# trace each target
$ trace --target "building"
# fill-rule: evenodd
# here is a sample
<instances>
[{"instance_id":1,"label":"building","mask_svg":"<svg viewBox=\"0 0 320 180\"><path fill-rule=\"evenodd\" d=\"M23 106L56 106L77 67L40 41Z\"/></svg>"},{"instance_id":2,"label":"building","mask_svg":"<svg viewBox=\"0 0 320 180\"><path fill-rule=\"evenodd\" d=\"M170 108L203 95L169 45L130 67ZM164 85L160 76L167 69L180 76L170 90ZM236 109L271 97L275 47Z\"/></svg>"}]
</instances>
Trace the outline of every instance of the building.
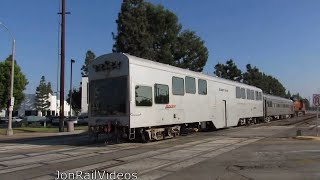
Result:
<instances>
[{"instance_id":1,"label":"building","mask_svg":"<svg viewBox=\"0 0 320 180\"><path fill-rule=\"evenodd\" d=\"M45 114L41 114L43 113L37 111L35 105L35 94L26 94L24 101L21 104L19 109L18 110L18 116L28 116L32 115L37 116L44 116L46 115L55 116L59 115L60 101L61 100L58 100L56 96L49 94L49 97L48 101L50 102L50 106L48 110ZM64 105L64 115L67 116L69 115L70 111L70 106L65 100Z\"/></svg>"},{"instance_id":2,"label":"building","mask_svg":"<svg viewBox=\"0 0 320 180\"><path fill-rule=\"evenodd\" d=\"M88 77L82 77L81 84L81 114L88 114L88 108L89 96L88 92L89 94L89 86Z\"/></svg>"},{"instance_id":3,"label":"building","mask_svg":"<svg viewBox=\"0 0 320 180\"><path fill-rule=\"evenodd\" d=\"M5 110L1 110L0 108L0 118L3 117L7 116L6 115L6 111Z\"/></svg>"}]
</instances>

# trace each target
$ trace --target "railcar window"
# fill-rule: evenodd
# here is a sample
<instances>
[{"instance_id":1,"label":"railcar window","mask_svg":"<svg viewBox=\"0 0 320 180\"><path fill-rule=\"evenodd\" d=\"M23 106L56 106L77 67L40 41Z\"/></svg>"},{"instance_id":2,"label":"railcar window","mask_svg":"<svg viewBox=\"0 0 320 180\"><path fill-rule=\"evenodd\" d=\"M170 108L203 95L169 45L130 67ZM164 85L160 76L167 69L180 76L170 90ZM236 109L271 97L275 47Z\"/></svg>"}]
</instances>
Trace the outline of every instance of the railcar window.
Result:
<instances>
[{"instance_id":1,"label":"railcar window","mask_svg":"<svg viewBox=\"0 0 320 180\"><path fill-rule=\"evenodd\" d=\"M126 106L127 102L127 77L123 76L122 77L110 78L95 80L89 82L89 86L90 96L89 98L90 102L90 106L91 116L95 117L108 116L123 116L127 114L127 110Z\"/></svg>"},{"instance_id":2,"label":"railcar window","mask_svg":"<svg viewBox=\"0 0 320 180\"><path fill-rule=\"evenodd\" d=\"M255 100L259 100L259 94L256 90L255 93Z\"/></svg>"},{"instance_id":3,"label":"railcar window","mask_svg":"<svg viewBox=\"0 0 320 180\"><path fill-rule=\"evenodd\" d=\"M207 81L205 80L199 79L198 82L198 93L204 95L208 94L207 93Z\"/></svg>"},{"instance_id":4,"label":"railcar window","mask_svg":"<svg viewBox=\"0 0 320 180\"><path fill-rule=\"evenodd\" d=\"M241 96L241 92L240 87L236 87L236 98L239 98L240 100Z\"/></svg>"},{"instance_id":5,"label":"railcar window","mask_svg":"<svg viewBox=\"0 0 320 180\"><path fill-rule=\"evenodd\" d=\"M195 78L186 76L185 81L186 85L185 89L186 87L186 93L188 93L195 94L196 92Z\"/></svg>"},{"instance_id":6,"label":"railcar window","mask_svg":"<svg viewBox=\"0 0 320 180\"><path fill-rule=\"evenodd\" d=\"M251 99L252 100L256 99L255 98L254 95L254 91L252 90L250 91Z\"/></svg>"},{"instance_id":7,"label":"railcar window","mask_svg":"<svg viewBox=\"0 0 320 180\"><path fill-rule=\"evenodd\" d=\"M152 106L152 87L146 86L136 86L135 89L135 96L136 106Z\"/></svg>"},{"instance_id":8,"label":"railcar window","mask_svg":"<svg viewBox=\"0 0 320 180\"><path fill-rule=\"evenodd\" d=\"M184 95L184 79L182 78L176 77L172 77L172 93L175 95Z\"/></svg>"},{"instance_id":9,"label":"railcar window","mask_svg":"<svg viewBox=\"0 0 320 180\"><path fill-rule=\"evenodd\" d=\"M241 95L242 99L246 99L245 88L241 88Z\"/></svg>"},{"instance_id":10,"label":"railcar window","mask_svg":"<svg viewBox=\"0 0 320 180\"><path fill-rule=\"evenodd\" d=\"M273 107L273 104L271 100L270 103L270 107Z\"/></svg>"},{"instance_id":11,"label":"railcar window","mask_svg":"<svg viewBox=\"0 0 320 180\"><path fill-rule=\"evenodd\" d=\"M250 90L248 89L246 89L247 95L247 99L251 99L250 92Z\"/></svg>"},{"instance_id":12,"label":"railcar window","mask_svg":"<svg viewBox=\"0 0 320 180\"><path fill-rule=\"evenodd\" d=\"M262 94L263 93L259 92L259 100L262 100Z\"/></svg>"},{"instance_id":13,"label":"railcar window","mask_svg":"<svg viewBox=\"0 0 320 180\"><path fill-rule=\"evenodd\" d=\"M166 85L159 84L155 84L154 89L155 99L155 103L158 104L168 104L169 102L169 87Z\"/></svg>"}]
</instances>

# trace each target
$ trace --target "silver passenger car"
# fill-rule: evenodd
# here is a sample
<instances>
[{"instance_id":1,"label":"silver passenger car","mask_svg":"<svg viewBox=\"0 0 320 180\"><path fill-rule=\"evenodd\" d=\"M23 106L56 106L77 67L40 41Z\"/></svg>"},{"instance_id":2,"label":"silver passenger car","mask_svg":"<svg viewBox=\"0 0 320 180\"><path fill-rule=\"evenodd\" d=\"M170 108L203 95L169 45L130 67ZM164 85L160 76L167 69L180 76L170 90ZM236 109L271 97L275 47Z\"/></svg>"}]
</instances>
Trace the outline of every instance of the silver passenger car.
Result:
<instances>
[{"instance_id":1,"label":"silver passenger car","mask_svg":"<svg viewBox=\"0 0 320 180\"><path fill-rule=\"evenodd\" d=\"M279 119L290 118L290 117L294 116L293 101L289 99L279 97L270 95L264 94L264 114L265 118L270 120L275 119Z\"/></svg>"}]
</instances>

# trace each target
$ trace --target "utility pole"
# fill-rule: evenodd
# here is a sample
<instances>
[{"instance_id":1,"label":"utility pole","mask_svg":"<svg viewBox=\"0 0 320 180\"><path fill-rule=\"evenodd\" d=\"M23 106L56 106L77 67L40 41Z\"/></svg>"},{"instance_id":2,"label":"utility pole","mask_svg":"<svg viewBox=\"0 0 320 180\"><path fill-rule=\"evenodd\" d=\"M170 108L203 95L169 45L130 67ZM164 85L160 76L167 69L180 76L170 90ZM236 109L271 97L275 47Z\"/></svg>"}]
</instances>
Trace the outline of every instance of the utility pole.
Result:
<instances>
[{"instance_id":1,"label":"utility pole","mask_svg":"<svg viewBox=\"0 0 320 180\"><path fill-rule=\"evenodd\" d=\"M65 0L62 0L61 6L62 4L62 10L60 14L61 14L61 61L60 66L61 64L60 73L60 111L59 128L59 132L63 132L64 130L64 87L65 71L64 73L65 67L65 14L70 14L69 12L67 13L65 11Z\"/></svg>"},{"instance_id":2,"label":"utility pole","mask_svg":"<svg viewBox=\"0 0 320 180\"><path fill-rule=\"evenodd\" d=\"M11 136L13 135L12 124L12 116L14 104L13 90L14 82L14 73L15 49L15 39L13 35L5 25L1 22L0 21L0 25L4 27L8 32L10 35L12 39L12 48L11 71L10 91L10 97L8 105L8 113L9 111L8 118L8 127L6 133L7 136Z\"/></svg>"}]
</instances>

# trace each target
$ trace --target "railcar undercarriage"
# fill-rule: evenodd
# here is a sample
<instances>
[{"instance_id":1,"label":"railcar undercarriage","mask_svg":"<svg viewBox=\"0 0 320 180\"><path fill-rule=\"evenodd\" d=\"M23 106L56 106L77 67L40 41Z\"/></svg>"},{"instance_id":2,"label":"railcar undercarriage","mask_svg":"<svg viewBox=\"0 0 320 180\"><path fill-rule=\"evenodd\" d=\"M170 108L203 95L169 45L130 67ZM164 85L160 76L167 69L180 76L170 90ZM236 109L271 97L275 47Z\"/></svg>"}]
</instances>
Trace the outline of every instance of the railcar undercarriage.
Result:
<instances>
[{"instance_id":1,"label":"railcar undercarriage","mask_svg":"<svg viewBox=\"0 0 320 180\"><path fill-rule=\"evenodd\" d=\"M182 134L187 134L191 132L204 131L212 131L216 129L215 125L210 121L198 123L181 124L164 126L154 127L132 128L127 127L129 126L123 126L120 122L116 121L109 121L105 124L101 124L93 126L89 126L89 139L92 143L97 141L102 134L105 143L117 143L122 142L127 140L132 141L145 143L151 141L155 141L173 138ZM263 117L245 118L239 119L238 126L248 126L252 124L267 123L273 120L285 119L293 117L293 115L281 115L279 116L271 116Z\"/></svg>"}]
</instances>

